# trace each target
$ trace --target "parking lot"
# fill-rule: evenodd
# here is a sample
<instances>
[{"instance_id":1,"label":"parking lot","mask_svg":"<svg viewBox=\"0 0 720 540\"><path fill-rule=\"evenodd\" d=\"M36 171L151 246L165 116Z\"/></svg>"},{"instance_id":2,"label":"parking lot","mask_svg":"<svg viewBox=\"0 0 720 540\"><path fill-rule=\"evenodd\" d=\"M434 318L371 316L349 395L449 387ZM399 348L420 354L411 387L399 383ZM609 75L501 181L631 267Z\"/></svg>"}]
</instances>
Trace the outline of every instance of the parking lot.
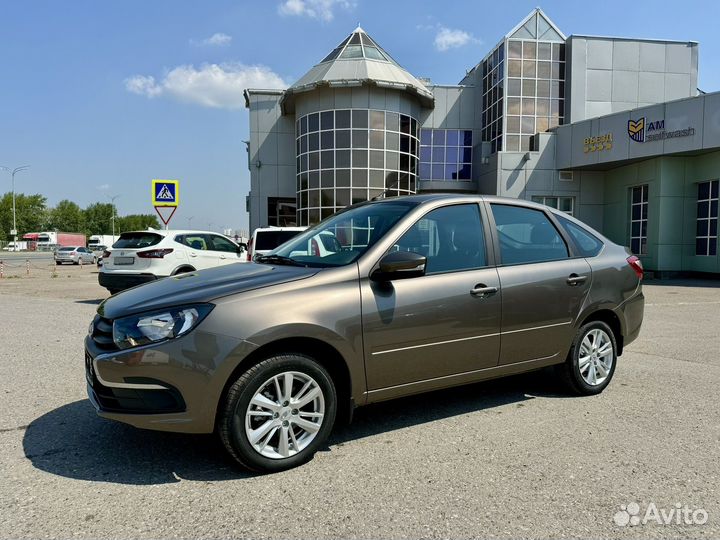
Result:
<instances>
[{"instance_id":1,"label":"parking lot","mask_svg":"<svg viewBox=\"0 0 720 540\"><path fill-rule=\"evenodd\" d=\"M106 296L93 267L61 267L55 273L47 261L36 261L30 273L16 260L0 282L0 368L3 396L0 432L0 537L31 538L161 538L192 537L323 538L618 537L720 537L720 281L647 281L645 322L640 338L625 351L610 387L598 397L568 398L549 372L541 372L380 404L358 410L353 424L336 432L325 449L304 467L273 475L254 477L236 468L213 437L147 432L97 418L85 395L82 341L98 303ZM641 518L650 503L667 512L680 506L707 512L706 524L660 523L619 526L614 518L631 503L639 504Z\"/></svg>"}]
</instances>

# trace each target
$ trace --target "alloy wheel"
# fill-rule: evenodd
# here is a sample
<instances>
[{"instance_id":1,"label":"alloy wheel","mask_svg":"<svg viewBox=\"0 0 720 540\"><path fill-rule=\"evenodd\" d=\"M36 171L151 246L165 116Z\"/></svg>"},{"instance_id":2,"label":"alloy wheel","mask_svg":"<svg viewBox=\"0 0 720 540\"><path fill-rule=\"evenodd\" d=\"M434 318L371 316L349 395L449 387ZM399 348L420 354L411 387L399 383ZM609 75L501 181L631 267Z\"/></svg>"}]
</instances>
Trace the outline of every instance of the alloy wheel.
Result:
<instances>
[{"instance_id":1,"label":"alloy wheel","mask_svg":"<svg viewBox=\"0 0 720 540\"><path fill-rule=\"evenodd\" d=\"M296 455L308 446L316 437L322 426L325 413L325 397L321 388L317 381L305 373L294 371L288 371L276 375L264 382L254 394L245 412L245 434L254 450L265 457L273 459L283 459Z\"/></svg>"},{"instance_id":2,"label":"alloy wheel","mask_svg":"<svg viewBox=\"0 0 720 540\"><path fill-rule=\"evenodd\" d=\"M586 383L591 386L597 386L602 384L606 380L610 373L614 362L614 351L612 341L607 333L601 329L595 328L586 333L581 342L578 358L578 367L581 376Z\"/></svg>"}]
</instances>

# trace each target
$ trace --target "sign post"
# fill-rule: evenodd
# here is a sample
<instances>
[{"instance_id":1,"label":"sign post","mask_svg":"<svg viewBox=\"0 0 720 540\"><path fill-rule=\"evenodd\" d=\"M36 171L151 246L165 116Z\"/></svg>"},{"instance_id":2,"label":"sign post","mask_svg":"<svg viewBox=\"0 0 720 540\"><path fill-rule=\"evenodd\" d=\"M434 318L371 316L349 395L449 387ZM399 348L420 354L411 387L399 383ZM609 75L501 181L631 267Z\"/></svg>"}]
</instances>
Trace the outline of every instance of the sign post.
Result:
<instances>
[{"instance_id":1,"label":"sign post","mask_svg":"<svg viewBox=\"0 0 720 540\"><path fill-rule=\"evenodd\" d=\"M179 180L170 180L152 179L152 204L164 225L166 230L168 229L168 224L177 209L179 205ZM169 210L169 214L166 217L163 213L163 210Z\"/></svg>"}]
</instances>

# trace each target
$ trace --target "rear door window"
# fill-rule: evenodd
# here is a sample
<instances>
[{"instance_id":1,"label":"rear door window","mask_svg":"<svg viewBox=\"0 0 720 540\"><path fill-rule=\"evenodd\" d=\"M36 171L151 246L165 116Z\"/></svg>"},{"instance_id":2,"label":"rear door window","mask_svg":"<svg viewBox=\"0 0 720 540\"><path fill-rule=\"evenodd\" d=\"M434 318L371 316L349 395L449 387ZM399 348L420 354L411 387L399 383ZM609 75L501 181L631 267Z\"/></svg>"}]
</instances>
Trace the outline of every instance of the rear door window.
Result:
<instances>
[{"instance_id":1,"label":"rear door window","mask_svg":"<svg viewBox=\"0 0 720 540\"><path fill-rule=\"evenodd\" d=\"M501 264L524 264L564 259L568 258L568 249L560 234L543 211L513 205L491 204L493 215L495 220L501 255Z\"/></svg>"},{"instance_id":2,"label":"rear door window","mask_svg":"<svg viewBox=\"0 0 720 540\"><path fill-rule=\"evenodd\" d=\"M202 234L189 234L185 235L177 236L176 241L193 249L198 250L204 251L209 250L208 242L206 239L206 235Z\"/></svg>"},{"instance_id":3,"label":"rear door window","mask_svg":"<svg viewBox=\"0 0 720 540\"><path fill-rule=\"evenodd\" d=\"M603 243L591 233L579 225L560 215L555 215L562 226L569 234L573 239L580 254L584 257L593 257L599 254L603 247Z\"/></svg>"},{"instance_id":4,"label":"rear door window","mask_svg":"<svg viewBox=\"0 0 720 540\"><path fill-rule=\"evenodd\" d=\"M158 234L147 232L135 232L133 233L123 233L118 240L111 246L116 249L132 249L143 248L156 245L164 238Z\"/></svg>"}]
</instances>

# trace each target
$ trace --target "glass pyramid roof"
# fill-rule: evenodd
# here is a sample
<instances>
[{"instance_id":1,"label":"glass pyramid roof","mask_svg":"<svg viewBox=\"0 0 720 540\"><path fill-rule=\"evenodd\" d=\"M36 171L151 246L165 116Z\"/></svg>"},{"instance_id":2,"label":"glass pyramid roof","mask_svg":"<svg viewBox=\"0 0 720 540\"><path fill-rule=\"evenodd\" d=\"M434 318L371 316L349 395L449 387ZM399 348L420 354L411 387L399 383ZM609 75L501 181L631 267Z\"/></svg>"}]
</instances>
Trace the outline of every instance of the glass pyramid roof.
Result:
<instances>
[{"instance_id":1,"label":"glass pyramid roof","mask_svg":"<svg viewBox=\"0 0 720 540\"><path fill-rule=\"evenodd\" d=\"M359 26L329 54L319 63L329 62L338 59L348 59L363 58L372 60L387 61L399 66L395 60L367 34Z\"/></svg>"},{"instance_id":2,"label":"glass pyramid roof","mask_svg":"<svg viewBox=\"0 0 720 540\"><path fill-rule=\"evenodd\" d=\"M424 84L403 68L359 26L331 52L290 87L285 92L281 102L284 112L293 111L295 96L322 86L339 87L361 86L366 84L414 93L423 106L432 108L434 104L433 94Z\"/></svg>"}]
</instances>

